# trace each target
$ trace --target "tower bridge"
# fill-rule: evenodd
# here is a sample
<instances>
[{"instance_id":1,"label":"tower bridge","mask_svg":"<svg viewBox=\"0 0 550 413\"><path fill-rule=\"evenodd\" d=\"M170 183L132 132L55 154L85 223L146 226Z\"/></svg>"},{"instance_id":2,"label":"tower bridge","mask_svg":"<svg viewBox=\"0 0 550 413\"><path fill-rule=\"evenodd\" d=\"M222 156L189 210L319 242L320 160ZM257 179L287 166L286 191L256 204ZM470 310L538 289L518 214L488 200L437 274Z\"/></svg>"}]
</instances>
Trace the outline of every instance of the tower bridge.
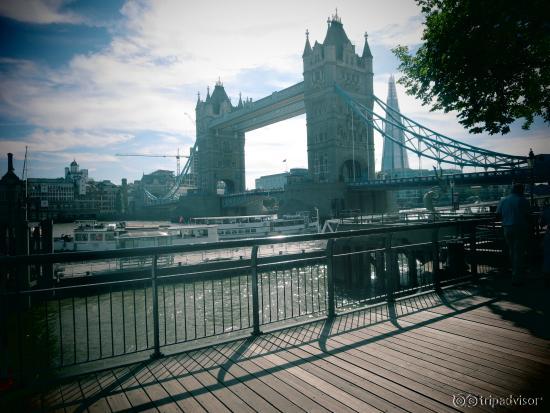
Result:
<instances>
[{"instance_id":1,"label":"tower bridge","mask_svg":"<svg viewBox=\"0 0 550 413\"><path fill-rule=\"evenodd\" d=\"M329 209L335 204L355 202L372 209L385 209L385 202L381 201L380 189L389 190L396 187L421 186L427 183L421 177L381 182L375 181L374 142L373 135L375 130L385 137L384 159L400 154L402 168L407 166L406 153L411 152L421 158L461 167L478 167L508 172L479 177L469 176L457 177L457 184L463 181L508 182L522 174L516 170L527 165L527 157L508 155L476 147L445 136L425 127L400 113L395 92L384 102L373 94L373 59L366 32L362 52L358 53L346 34L340 17L336 13L328 22L328 28L322 44L316 41L311 45L308 31L302 56L304 80L256 101L244 100L240 97L237 105L233 106L221 82L217 81L211 95L209 89L203 101L199 95L196 106L196 142L173 190L160 199L149 193L145 194L153 206L172 204L176 201L181 205L197 204L197 196L202 197L201 206L236 207L248 197L259 197L257 191L247 194L245 190L245 133L305 113L307 124L308 179L278 196L306 207L315 205ZM194 196L179 198L178 186L194 180L196 188ZM222 182L225 189L225 201L220 201L217 191ZM361 199L357 201L357 192L362 192Z\"/></svg>"}]
</instances>

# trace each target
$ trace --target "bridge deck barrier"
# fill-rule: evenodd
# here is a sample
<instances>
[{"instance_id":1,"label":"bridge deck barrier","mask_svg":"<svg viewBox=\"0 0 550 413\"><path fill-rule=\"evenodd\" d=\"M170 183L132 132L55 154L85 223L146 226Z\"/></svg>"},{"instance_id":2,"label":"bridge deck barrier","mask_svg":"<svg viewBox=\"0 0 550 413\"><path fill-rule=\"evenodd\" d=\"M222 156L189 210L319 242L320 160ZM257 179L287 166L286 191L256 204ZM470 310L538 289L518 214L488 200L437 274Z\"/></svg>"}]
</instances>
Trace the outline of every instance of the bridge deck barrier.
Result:
<instances>
[{"instance_id":1,"label":"bridge deck barrier","mask_svg":"<svg viewBox=\"0 0 550 413\"><path fill-rule=\"evenodd\" d=\"M91 252L49 254L21 257L0 257L2 288L0 295L0 344L0 374L26 379L58 372L96 368L108 360L117 359L116 363L181 351L186 348L261 332L265 330L347 312L400 296L413 294L490 271L499 260L487 261L478 251L490 251L496 256L502 252L499 228L489 219L411 225L334 233L231 241L208 244Z\"/></svg>"}]
</instances>

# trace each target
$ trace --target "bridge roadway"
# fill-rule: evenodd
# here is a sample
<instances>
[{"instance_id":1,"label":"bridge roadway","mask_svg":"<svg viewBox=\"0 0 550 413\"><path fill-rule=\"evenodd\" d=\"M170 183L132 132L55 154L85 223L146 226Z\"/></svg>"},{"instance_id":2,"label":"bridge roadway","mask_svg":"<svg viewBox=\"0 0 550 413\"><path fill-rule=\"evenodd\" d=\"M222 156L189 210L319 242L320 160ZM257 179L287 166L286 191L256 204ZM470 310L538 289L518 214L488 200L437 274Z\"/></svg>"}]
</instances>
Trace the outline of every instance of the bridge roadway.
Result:
<instances>
[{"instance_id":1,"label":"bridge roadway","mask_svg":"<svg viewBox=\"0 0 550 413\"><path fill-rule=\"evenodd\" d=\"M423 187L436 186L440 184L449 185L452 183L457 186L464 185L505 185L514 182L521 182L528 183L532 181L539 182L550 179L550 177L542 174L533 174L530 168L519 168L517 169L468 173L462 173L445 175L438 177L432 174L426 176L395 178L357 182L350 183L349 186L352 190L392 190L419 187Z\"/></svg>"},{"instance_id":2,"label":"bridge roadway","mask_svg":"<svg viewBox=\"0 0 550 413\"><path fill-rule=\"evenodd\" d=\"M274 412L278 411L361 412L388 411L394 412L518 411L515 407L489 406L503 398L511 398L509 403L531 403L534 412L548 410L550 382L550 325L548 318L548 302L542 279L535 279L523 288L512 288L508 280L496 278L401 299L337 317L331 321L321 320L299 326L150 361L102 371L66 380L30 398L28 409L62 411L145 411Z\"/></svg>"},{"instance_id":3,"label":"bridge roadway","mask_svg":"<svg viewBox=\"0 0 550 413\"><path fill-rule=\"evenodd\" d=\"M550 176L540 173L532 176L530 168L518 168L518 169L495 171L480 172L443 175L443 177L437 177L433 174L417 177L411 177L371 180L348 183L348 187L354 191L381 191L438 186L442 184L448 186L452 183L457 186L466 185L506 185L515 182L520 182L529 183L533 179L537 182L541 182L549 180ZM279 189L277 190L252 190L241 193L229 194L222 196L222 207L226 208L235 206L244 205L249 200L255 198L281 194L285 190Z\"/></svg>"},{"instance_id":4,"label":"bridge roadway","mask_svg":"<svg viewBox=\"0 0 550 413\"><path fill-rule=\"evenodd\" d=\"M241 132L246 132L263 127L267 125L288 119L305 113L304 92L304 82L300 82L283 90L274 92L270 95L255 102L245 104L244 108L224 115L219 118L214 120L209 124L209 128L214 129L228 129L237 130Z\"/></svg>"}]
</instances>

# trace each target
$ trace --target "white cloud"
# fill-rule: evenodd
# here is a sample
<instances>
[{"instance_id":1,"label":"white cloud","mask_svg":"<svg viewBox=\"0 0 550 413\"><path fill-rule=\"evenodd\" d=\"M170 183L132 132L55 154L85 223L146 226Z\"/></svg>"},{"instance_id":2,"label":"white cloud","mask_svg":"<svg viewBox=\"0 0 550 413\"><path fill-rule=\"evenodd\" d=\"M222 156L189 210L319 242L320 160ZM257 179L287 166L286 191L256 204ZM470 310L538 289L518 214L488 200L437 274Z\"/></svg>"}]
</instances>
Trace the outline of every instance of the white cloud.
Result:
<instances>
[{"instance_id":1,"label":"white cloud","mask_svg":"<svg viewBox=\"0 0 550 413\"><path fill-rule=\"evenodd\" d=\"M83 22L83 18L71 12L59 10L69 1L65 0L3 0L0 3L0 15L16 20L27 23L49 24L52 23L69 23L74 24Z\"/></svg>"},{"instance_id":2,"label":"white cloud","mask_svg":"<svg viewBox=\"0 0 550 413\"><path fill-rule=\"evenodd\" d=\"M27 136L11 140L2 140L2 150L13 153L20 158L24 156L26 146L28 146L35 157L43 155L47 157L53 154L57 156L73 157L75 152L71 152L71 148L92 148L97 149L113 145L127 142L134 138L129 134L111 133L104 131L58 130L60 131L38 129Z\"/></svg>"}]
</instances>

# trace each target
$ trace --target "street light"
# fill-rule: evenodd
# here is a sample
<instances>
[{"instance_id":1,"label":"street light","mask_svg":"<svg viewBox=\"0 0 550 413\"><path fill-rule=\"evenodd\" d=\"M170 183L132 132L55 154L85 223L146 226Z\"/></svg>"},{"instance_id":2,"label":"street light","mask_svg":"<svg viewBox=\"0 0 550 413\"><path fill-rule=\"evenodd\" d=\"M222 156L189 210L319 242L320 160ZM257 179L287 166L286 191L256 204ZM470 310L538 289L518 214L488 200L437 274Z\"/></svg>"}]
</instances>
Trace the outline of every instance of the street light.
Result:
<instances>
[{"instance_id":1,"label":"street light","mask_svg":"<svg viewBox=\"0 0 550 413\"><path fill-rule=\"evenodd\" d=\"M534 166L535 156L533 151L531 147L528 156L528 165L530 169L530 202L532 208L534 205Z\"/></svg>"}]
</instances>

